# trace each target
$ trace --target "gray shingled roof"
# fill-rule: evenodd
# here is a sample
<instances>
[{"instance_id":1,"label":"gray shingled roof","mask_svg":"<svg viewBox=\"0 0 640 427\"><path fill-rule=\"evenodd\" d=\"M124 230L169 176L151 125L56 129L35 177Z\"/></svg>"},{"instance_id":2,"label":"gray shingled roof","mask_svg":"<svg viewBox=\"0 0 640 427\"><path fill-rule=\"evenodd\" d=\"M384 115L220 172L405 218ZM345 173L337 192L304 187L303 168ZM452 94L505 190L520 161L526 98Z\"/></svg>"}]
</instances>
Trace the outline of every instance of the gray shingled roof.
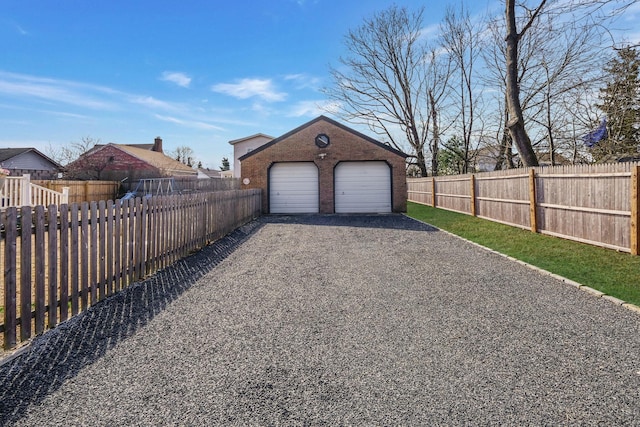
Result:
<instances>
[{"instance_id":1,"label":"gray shingled roof","mask_svg":"<svg viewBox=\"0 0 640 427\"><path fill-rule=\"evenodd\" d=\"M57 167L61 168L62 166L55 161L50 158L34 148L0 148L0 162L3 162L17 156L31 151L35 153L53 164Z\"/></svg>"}]
</instances>

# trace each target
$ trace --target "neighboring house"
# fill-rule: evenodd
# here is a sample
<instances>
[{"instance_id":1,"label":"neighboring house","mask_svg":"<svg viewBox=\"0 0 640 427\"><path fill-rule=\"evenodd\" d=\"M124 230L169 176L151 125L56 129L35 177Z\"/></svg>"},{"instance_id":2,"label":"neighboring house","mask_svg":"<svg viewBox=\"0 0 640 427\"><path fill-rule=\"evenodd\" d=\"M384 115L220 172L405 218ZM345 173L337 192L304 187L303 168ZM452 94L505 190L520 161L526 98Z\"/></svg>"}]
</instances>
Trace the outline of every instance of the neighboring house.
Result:
<instances>
[{"instance_id":1,"label":"neighboring house","mask_svg":"<svg viewBox=\"0 0 640 427\"><path fill-rule=\"evenodd\" d=\"M197 171L197 178L200 179L221 178L222 178L221 173L221 171L207 168L198 168Z\"/></svg>"},{"instance_id":2,"label":"neighboring house","mask_svg":"<svg viewBox=\"0 0 640 427\"><path fill-rule=\"evenodd\" d=\"M474 170L477 172L488 172L494 170L499 155L500 147L499 145L487 145L477 150L475 154L475 159ZM540 166L551 166L551 157L549 152L537 152L536 155ZM570 165L573 163L563 155L559 153L555 153L555 165ZM516 167L520 167L521 165L518 153L513 153L513 161Z\"/></svg>"},{"instance_id":3,"label":"neighboring house","mask_svg":"<svg viewBox=\"0 0 640 427\"><path fill-rule=\"evenodd\" d=\"M63 170L63 167L34 148L0 148L0 167L10 170L10 176L21 176L24 174L31 174L31 179L42 180L58 179L58 174Z\"/></svg>"},{"instance_id":4,"label":"neighboring house","mask_svg":"<svg viewBox=\"0 0 640 427\"><path fill-rule=\"evenodd\" d=\"M198 171L164 154L162 150L162 139L157 137L153 145L149 144L127 145L110 143L105 145L97 145L67 166L67 176L72 179L123 180L128 178L129 182L141 179L175 177L188 177L197 178Z\"/></svg>"},{"instance_id":5,"label":"neighboring house","mask_svg":"<svg viewBox=\"0 0 640 427\"><path fill-rule=\"evenodd\" d=\"M321 116L239 157L242 167L242 189L257 188L262 189L263 199L263 211L269 213L381 213L406 211L407 194L406 177L406 154L324 116Z\"/></svg>"},{"instance_id":6,"label":"neighboring house","mask_svg":"<svg viewBox=\"0 0 640 427\"><path fill-rule=\"evenodd\" d=\"M232 177L237 178L241 178L241 163L239 160L240 157L245 155L274 139L274 137L260 133L254 135L230 141L228 142L234 147L233 173Z\"/></svg>"},{"instance_id":7,"label":"neighboring house","mask_svg":"<svg viewBox=\"0 0 640 427\"><path fill-rule=\"evenodd\" d=\"M477 149L474 157L474 162L473 169L477 172L484 172L493 171L496 165L500 150L500 145L488 145L481 148Z\"/></svg>"},{"instance_id":8,"label":"neighboring house","mask_svg":"<svg viewBox=\"0 0 640 427\"><path fill-rule=\"evenodd\" d=\"M539 166L551 166L551 156L549 152L538 152L537 155ZM555 153L555 166L564 165L570 165L573 163L560 153Z\"/></svg>"}]
</instances>

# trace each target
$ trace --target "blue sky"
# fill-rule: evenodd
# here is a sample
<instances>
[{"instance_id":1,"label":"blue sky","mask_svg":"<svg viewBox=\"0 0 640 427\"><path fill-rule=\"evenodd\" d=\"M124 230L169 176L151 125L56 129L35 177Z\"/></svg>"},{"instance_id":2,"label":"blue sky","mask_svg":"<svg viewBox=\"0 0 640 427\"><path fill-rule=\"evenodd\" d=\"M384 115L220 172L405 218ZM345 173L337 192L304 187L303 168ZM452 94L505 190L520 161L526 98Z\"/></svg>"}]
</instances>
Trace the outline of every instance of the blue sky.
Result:
<instances>
[{"instance_id":1,"label":"blue sky","mask_svg":"<svg viewBox=\"0 0 640 427\"><path fill-rule=\"evenodd\" d=\"M0 147L34 147L46 153L48 146L64 145L88 136L106 143L151 143L156 136L162 136L166 152L185 145L191 147L205 166L217 168L223 156L232 158L232 148L227 141L262 132L276 137L322 114L318 107L325 99L319 89L330 84L328 72L329 64L336 65L343 48L343 38L347 31L360 25L365 18L392 5L388 0L272 0L268 1L134 0L91 1L81 0L0 0ZM445 3L431 2L427 19L436 25L444 14ZM400 1L398 5L418 8L422 1Z\"/></svg>"},{"instance_id":2,"label":"blue sky","mask_svg":"<svg viewBox=\"0 0 640 427\"><path fill-rule=\"evenodd\" d=\"M365 18L394 4L388 0L272 0L268 1L136 0L87 1L83 0L0 0L0 147L34 147L46 153L48 146L61 146L88 136L106 143L152 143L156 136L163 137L165 152L180 146L189 146L206 167L218 168L223 157L232 158L232 148L227 141L262 132L277 137L323 113L318 107L325 100L319 89L330 84L329 64L336 65L343 50L343 39L348 30L360 26ZM437 26L444 14L448 1L429 1L425 15L425 26ZM500 7L500 1L481 0L468 3L471 13L482 14L489 7ZM425 1L399 0L396 5L417 9Z\"/></svg>"}]
</instances>

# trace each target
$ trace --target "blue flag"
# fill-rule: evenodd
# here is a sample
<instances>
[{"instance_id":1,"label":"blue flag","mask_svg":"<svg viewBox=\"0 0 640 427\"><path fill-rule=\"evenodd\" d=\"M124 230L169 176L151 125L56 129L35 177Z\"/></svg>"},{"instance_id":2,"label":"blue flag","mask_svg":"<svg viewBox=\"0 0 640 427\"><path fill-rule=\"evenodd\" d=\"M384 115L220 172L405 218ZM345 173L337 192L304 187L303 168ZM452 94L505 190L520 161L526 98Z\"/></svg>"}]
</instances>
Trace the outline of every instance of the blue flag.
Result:
<instances>
[{"instance_id":1,"label":"blue flag","mask_svg":"<svg viewBox=\"0 0 640 427\"><path fill-rule=\"evenodd\" d=\"M583 141L587 147L591 148L603 139L607 138L606 118L603 118L601 124L594 130L582 137Z\"/></svg>"}]
</instances>

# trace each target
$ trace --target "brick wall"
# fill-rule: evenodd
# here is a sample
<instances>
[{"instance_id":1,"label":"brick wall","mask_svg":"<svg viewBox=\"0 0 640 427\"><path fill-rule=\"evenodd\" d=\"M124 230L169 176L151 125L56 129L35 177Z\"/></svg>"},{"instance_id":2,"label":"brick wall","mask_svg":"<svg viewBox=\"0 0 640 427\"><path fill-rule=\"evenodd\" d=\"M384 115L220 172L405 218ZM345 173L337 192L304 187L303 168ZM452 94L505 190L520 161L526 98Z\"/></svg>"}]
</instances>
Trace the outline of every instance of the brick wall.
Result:
<instances>
[{"instance_id":1,"label":"brick wall","mask_svg":"<svg viewBox=\"0 0 640 427\"><path fill-rule=\"evenodd\" d=\"M321 117L275 140L274 145L268 145L251 153L242 161L242 180L249 179L249 184L242 184L242 189L259 188L263 190L263 211L268 213L268 171L271 165L278 162L313 161L319 169L320 213L334 213L334 170L337 164L343 161L386 161L390 166L392 178L392 211L397 212L405 212L407 195L406 180L405 158L394 151L388 150L370 141L363 136L331 120ZM330 137L329 147L319 149L315 144L315 137L322 132Z\"/></svg>"},{"instance_id":2,"label":"brick wall","mask_svg":"<svg viewBox=\"0 0 640 427\"><path fill-rule=\"evenodd\" d=\"M111 146L105 146L105 147L80 159L72 164L66 174L71 178L76 179L120 180L127 178L130 180L134 180L161 176L159 170L146 162L120 150Z\"/></svg>"}]
</instances>

